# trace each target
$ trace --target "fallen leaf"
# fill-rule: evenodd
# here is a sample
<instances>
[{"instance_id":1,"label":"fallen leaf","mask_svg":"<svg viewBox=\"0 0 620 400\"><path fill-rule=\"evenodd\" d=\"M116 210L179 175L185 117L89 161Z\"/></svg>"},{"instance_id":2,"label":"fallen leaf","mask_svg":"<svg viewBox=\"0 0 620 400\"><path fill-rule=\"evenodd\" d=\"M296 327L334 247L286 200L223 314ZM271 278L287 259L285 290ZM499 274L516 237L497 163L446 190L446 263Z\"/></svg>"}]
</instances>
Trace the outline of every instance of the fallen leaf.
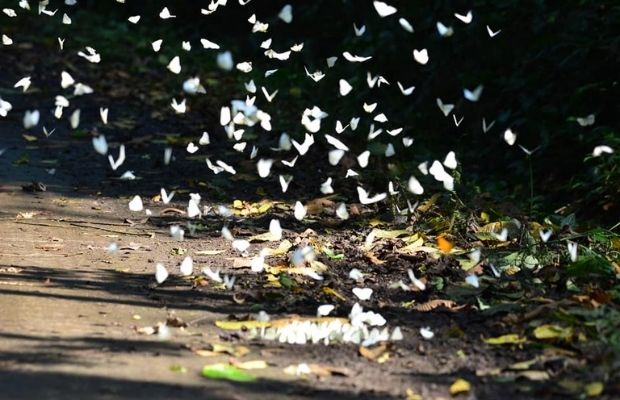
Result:
<instances>
[{"instance_id":1,"label":"fallen leaf","mask_svg":"<svg viewBox=\"0 0 620 400\"><path fill-rule=\"evenodd\" d=\"M485 343L494 345L511 344L520 344L526 342L526 338L522 337L517 334L508 334L497 337L482 339Z\"/></svg>"},{"instance_id":2,"label":"fallen leaf","mask_svg":"<svg viewBox=\"0 0 620 400\"><path fill-rule=\"evenodd\" d=\"M225 250L200 250L193 253L196 255L216 255L225 252Z\"/></svg>"},{"instance_id":3,"label":"fallen leaf","mask_svg":"<svg viewBox=\"0 0 620 400\"><path fill-rule=\"evenodd\" d=\"M573 330L570 326L565 328L557 325L545 324L535 328L533 333L536 338L542 340L550 340L557 339L570 340L573 336Z\"/></svg>"},{"instance_id":4,"label":"fallen leaf","mask_svg":"<svg viewBox=\"0 0 620 400\"><path fill-rule=\"evenodd\" d=\"M215 324L218 328L226 330L237 330L258 328L279 327L283 327L293 322L303 322L307 321L317 323L328 323L336 321L343 323L347 323L349 319L333 317L292 317L290 318L265 321L250 320L246 321L222 321L224 320L215 321Z\"/></svg>"},{"instance_id":5,"label":"fallen leaf","mask_svg":"<svg viewBox=\"0 0 620 400\"><path fill-rule=\"evenodd\" d=\"M389 348L387 343L382 343L376 346L372 347L359 346L359 354L365 358L372 361L378 361L388 353L388 348Z\"/></svg>"},{"instance_id":6,"label":"fallen leaf","mask_svg":"<svg viewBox=\"0 0 620 400\"><path fill-rule=\"evenodd\" d=\"M437 237L437 245L440 250L445 253L448 253L453 249L454 245L452 242L445 238L445 236L441 235Z\"/></svg>"},{"instance_id":7,"label":"fallen leaf","mask_svg":"<svg viewBox=\"0 0 620 400\"><path fill-rule=\"evenodd\" d=\"M420 312L429 312L440 307L445 308L452 311L456 311L460 309L465 307L465 305L458 306L454 301L450 300L438 299L434 299L421 304L414 305L412 308L413 309Z\"/></svg>"},{"instance_id":8,"label":"fallen leaf","mask_svg":"<svg viewBox=\"0 0 620 400\"><path fill-rule=\"evenodd\" d=\"M215 363L217 364L205 365L202 370L202 376L211 379L221 379L239 382L250 382L258 379L254 376L234 366L228 364L220 363Z\"/></svg>"},{"instance_id":9,"label":"fallen leaf","mask_svg":"<svg viewBox=\"0 0 620 400\"><path fill-rule=\"evenodd\" d=\"M264 369L268 367L268 363L263 360L250 360L252 361L238 362L230 362L239 369L248 370Z\"/></svg>"},{"instance_id":10,"label":"fallen leaf","mask_svg":"<svg viewBox=\"0 0 620 400\"><path fill-rule=\"evenodd\" d=\"M603 383L599 382L594 382L589 384L585 385L584 390L585 394L589 397L597 397L599 396L603 393L604 387Z\"/></svg>"},{"instance_id":11,"label":"fallen leaf","mask_svg":"<svg viewBox=\"0 0 620 400\"><path fill-rule=\"evenodd\" d=\"M471 389L471 384L467 381L461 378L459 378L450 386L449 390L451 395L453 396L457 395L461 393L466 393L470 391Z\"/></svg>"}]
</instances>

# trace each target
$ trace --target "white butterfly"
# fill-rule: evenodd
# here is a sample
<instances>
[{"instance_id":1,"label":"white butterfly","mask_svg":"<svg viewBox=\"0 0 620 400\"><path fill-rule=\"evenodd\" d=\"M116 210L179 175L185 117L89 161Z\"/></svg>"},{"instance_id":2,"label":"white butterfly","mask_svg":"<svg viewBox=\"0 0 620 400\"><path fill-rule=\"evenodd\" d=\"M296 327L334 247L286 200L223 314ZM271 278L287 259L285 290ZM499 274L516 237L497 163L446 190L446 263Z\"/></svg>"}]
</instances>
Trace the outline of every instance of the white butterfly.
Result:
<instances>
[{"instance_id":1,"label":"white butterfly","mask_svg":"<svg viewBox=\"0 0 620 400\"><path fill-rule=\"evenodd\" d=\"M378 202L384 200L387 196L386 192L376 194L372 197L369 197L369 195L367 191L362 188L363 187L358 186L357 189L359 199L361 204L370 204Z\"/></svg>"},{"instance_id":2,"label":"white butterfly","mask_svg":"<svg viewBox=\"0 0 620 400\"><path fill-rule=\"evenodd\" d=\"M23 124L25 129L29 129L38 125L40 118L40 112L37 110L32 111L28 110L26 110L23 119Z\"/></svg>"},{"instance_id":3,"label":"white butterfly","mask_svg":"<svg viewBox=\"0 0 620 400\"><path fill-rule=\"evenodd\" d=\"M159 16L160 18L165 20L166 19L174 18L177 16L172 15L167 7L164 7L159 14Z\"/></svg>"},{"instance_id":4,"label":"white butterfly","mask_svg":"<svg viewBox=\"0 0 620 400\"><path fill-rule=\"evenodd\" d=\"M248 249L250 247L250 243L248 240L242 239L236 239L232 241L232 248L237 251L241 253L245 253Z\"/></svg>"},{"instance_id":5,"label":"white butterfly","mask_svg":"<svg viewBox=\"0 0 620 400\"><path fill-rule=\"evenodd\" d=\"M369 60L373 57L371 56L364 57L362 56L352 55L351 53L347 52L343 52L343 55L346 60L350 62L364 62Z\"/></svg>"},{"instance_id":6,"label":"white butterfly","mask_svg":"<svg viewBox=\"0 0 620 400\"><path fill-rule=\"evenodd\" d=\"M328 143L340 150L347 151L349 151L349 149L344 143L332 136L327 134L324 135L324 136Z\"/></svg>"},{"instance_id":7,"label":"white butterfly","mask_svg":"<svg viewBox=\"0 0 620 400\"><path fill-rule=\"evenodd\" d=\"M467 100L474 102L477 102L479 99L483 90L483 85L479 85L472 91L465 89L463 90L464 96Z\"/></svg>"},{"instance_id":8,"label":"white butterfly","mask_svg":"<svg viewBox=\"0 0 620 400\"><path fill-rule=\"evenodd\" d=\"M192 142L191 142L187 145L186 150L187 152L191 154L194 154L199 148Z\"/></svg>"},{"instance_id":9,"label":"white butterfly","mask_svg":"<svg viewBox=\"0 0 620 400\"><path fill-rule=\"evenodd\" d=\"M142 200L140 196L137 195L132 198L128 205L130 211L138 212L143 210L143 204Z\"/></svg>"},{"instance_id":10,"label":"white butterfly","mask_svg":"<svg viewBox=\"0 0 620 400\"><path fill-rule=\"evenodd\" d=\"M298 43L300 44L295 44L290 47L291 50L295 52L301 52L304 46L304 43Z\"/></svg>"},{"instance_id":11,"label":"white butterfly","mask_svg":"<svg viewBox=\"0 0 620 400\"><path fill-rule=\"evenodd\" d=\"M175 193L174 191L170 192L170 194L168 194L164 188L161 188L160 191L160 195L161 199L164 204L169 204L173 197L174 197Z\"/></svg>"},{"instance_id":12,"label":"white butterfly","mask_svg":"<svg viewBox=\"0 0 620 400\"><path fill-rule=\"evenodd\" d=\"M186 103L186 99L184 99L179 103L178 104L175 98L173 98L171 103L171 107L174 109L177 114L182 114L186 112L187 108Z\"/></svg>"},{"instance_id":13,"label":"white butterfly","mask_svg":"<svg viewBox=\"0 0 620 400\"><path fill-rule=\"evenodd\" d=\"M273 159L260 159L257 164L257 168L259 176L262 178L266 178L270 173L271 168L273 163Z\"/></svg>"},{"instance_id":14,"label":"white butterfly","mask_svg":"<svg viewBox=\"0 0 620 400\"><path fill-rule=\"evenodd\" d=\"M155 277L158 284L161 284L168 278L169 274L166 268L163 264L157 262L156 266Z\"/></svg>"},{"instance_id":15,"label":"white butterfly","mask_svg":"<svg viewBox=\"0 0 620 400\"><path fill-rule=\"evenodd\" d=\"M361 168L366 168L369 162L370 151L367 150L358 155L357 160Z\"/></svg>"},{"instance_id":16,"label":"white butterfly","mask_svg":"<svg viewBox=\"0 0 620 400\"><path fill-rule=\"evenodd\" d=\"M361 288L357 287L352 289L353 294L361 300L363 301L368 300L372 296L373 290L370 288Z\"/></svg>"},{"instance_id":17,"label":"white butterfly","mask_svg":"<svg viewBox=\"0 0 620 400\"><path fill-rule=\"evenodd\" d=\"M408 96L412 94L415 89L415 86L411 86L411 87L405 89L401 83L399 82L397 82L397 84L401 92L404 96Z\"/></svg>"},{"instance_id":18,"label":"white butterfly","mask_svg":"<svg viewBox=\"0 0 620 400\"><path fill-rule=\"evenodd\" d=\"M443 165L447 167L447 168L454 169L457 167L457 162L455 157L455 153L454 151L450 151L446 156L446 157L443 162Z\"/></svg>"},{"instance_id":19,"label":"white butterfly","mask_svg":"<svg viewBox=\"0 0 620 400\"><path fill-rule=\"evenodd\" d=\"M30 87L31 83L31 77L25 77L21 79L16 83L15 82L14 88L22 87L23 92L26 92L29 87Z\"/></svg>"},{"instance_id":20,"label":"white butterfly","mask_svg":"<svg viewBox=\"0 0 620 400\"><path fill-rule=\"evenodd\" d=\"M375 9L381 18L386 17L391 15L397 12L397 10L395 7L391 6L384 2L380 1L373 1L373 4Z\"/></svg>"},{"instance_id":21,"label":"white butterfly","mask_svg":"<svg viewBox=\"0 0 620 400\"><path fill-rule=\"evenodd\" d=\"M501 31L501 29L494 32L488 25L486 27L488 35L492 38L499 34Z\"/></svg>"},{"instance_id":22,"label":"white butterfly","mask_svg":"<svg viewBox=\"0 0 620 400\"><path fill-rule=\"evenodd\" d=\"M509 127L504 133L504 139L508 145L512 146L516 142L517 134L513 132Z\"/></svg>"},{"instance_id":23,"label":"white butterfly","mask_svg":"<svg viewBox=\"0 0 620 400\"><path fill-rule=\"evenodd\" d=\"M96 137L93 137L92 142L94 148L96 152L102 155L106 155L108 151L108 145L106 139L104 135L100 135Z\"/></svg>"},{"instance_id":24,"label":"white butterfly","mask_svg":"<svg viewBox=\"0 0 620 400\"><path fill-rule=\"evenodd\" d=\"M354 268L350 270L349 274L349 278L355 281L359 281L363 279L364 274L358 269L356 268Z\"/></svg>"},{"instance_id":25,"label":"white butterfly","mask_svg":"<svg viewBox=\"0 0 620 400\"><path fill-rule=\"evenodd\" d=\"M172 225L170 228L170 232L171 236L174 240L181 241L183 241L185 231L177 225Z\"/></svg>"},{"instance_id":26,"label":"white butterfly","mask_svg":"<svg viewBox=\"0 0 620 400\"><path fill-rule=\"evenodd\" d=\"M293 146L296 148L300 155L305 155L309 149L314 143L314 136L307 133L306 132L304 142L301 144L297 142L297 141L293 139L292 142Z\"/></svg>"},{"instance_id":27,"label":"white butterfly","mask_svg":"<svg viewBox=\"0 0 620 400\"><path fill-rule=\"evenodd\" d=\"M346 205L345 203L340 203L336 209L335 212L337 217L343 220L347 220L349 218L349 214L347 210Z\"/></svg>"},{"instance_id":28,"label":"white butterfly","mask_svg":"<svg viewBox=\"0 0 620 400\"><path fill-rule=\"evenodd\" d=\"M403 146L406 148L410 147L413 144L414 140L413 138L409 137L404 137L402 138Z\"/></svg>"},{"instance_id":29,"label":"white butterfly","mask_svg":"<svg viewBox=\"0 0 620 400\"><path fill-rule=\"evenodd\" d=\"M164 165L169 165L169 164L172 159L172 148L168 147L169 148L165 148L164 153Z\"/></svg>"},{"instance_id":30,"label":"white butterfly","mask_svg":"<svg viewBox=\"0 0 620 400\"><path fill-rule=\"evenodd\" d=\"M153 41L151 44L152 48L154 52L159 52L161 48L163 41L162 39L158 39L160 40Z\"/></svg>"},{"instance_id":31,"label":"white butterfly","mask_svg":"<svg viewBox=\"0 0 620 400\"><path fill-rule=\"evenodd\" d=\"M377 115L372 119L377 122L384 123L388 121L388 120L384 113L381 113Z\"/></svg>"},{"instance_id":32,"label":"white butterfly","mask_svg":"<svg viewBox=\"0 0 620 400\"><path fill-rule=\"evenodd\" d=\"M416 62L417 62L423 65L427 64L429 60L428 50L424 48L424 49L419 50L415 49L413 51L413 56Z\"/></svg>"},{"instance_id":33,"label":"white butterfly","mask_svg":"<svg viewBox=\"0 0 620 400\"><path fill-rule=\"evenodd\" d=\"M577 243L569 241L567 242L567 246L570 258L572 262L576 262L577 260L578 255L577 254L578 247Z\"/></svg>"},{"instance_id":34,"label":"white butterfly","mask_svg":"<svg viewBox=\"0 0 620 400\"><path fill-rule=\"evenodd\" d=\"M412 33L414 32L414 28L413 27L409 22L409 21L404 18L400 18L399 20L399 24L400 24L402 28L408 32Z\"/></svg>"},{"instance_id":35,"label":"white butterfly","mask_svg":"<svg viewBox=\"0 0 620 400\"><path fill-rule=\"evenodd\" d=\"M338 164L342 158L344 156L345 152L344 150L336 149L337 150L333 150L329 151L328 156L328 160L330 164L330 165L334 166Z\"/></svg>"},{"instance_id":36,"label":"white butterfly","mask_svg":"<svg viewBox=\"0 0 620 400\"><path fill-rule=\"evenodd\" d=\"M454 31L452 27L448 27L446 26L442 23L438 21L436 24L436 27L439 34L443 37L450 37L453 35Z\"/></svg>"},{"instance_id":37,"label":"white butterfly","mask_svg":"<svg viewBox=\"0 0 620 400\"><path fill-rule=\"evenodd\" d=\"M75 83L75 81L71 75L67 72L62 70L61 75L61 87L64 89L69 87Z\"/></svg>"},{"instance_id":38,"label":"white butterfly","mask_svg":"<svg viewBox=\"0 0 620 400\"><path fill-rule=\"evenodd\" d=\"M183 84L183 91L188 94L193 95L200 93L202 94L206 93L205 87L201 85L199 77L194 77L186 80Z\"/></svg>"},{"instance_id":39,"label":"white butterfly","mask_svg":"<svg viewBox=\"0 0 620 400\"><path fill-rule=\"evenodd\" d=\"M334 191L332 187L332 181L333 181L331 177L328 177L325 181L321 183L320 191L324 194L330 194L334 193Z\"/></svg>"},{"instance_id":40,"label":"white butterfly","mask_svg":"<svg viewBox=\"0 0 620 400\"><path fill-rule=\"evenodd\" d=\"M268 102L272 102L279 90L276 90L271 94L268 93L265 87L261 87L261 89L264 95Z\"/></svg>"},{"instance_id":41,"label":"white butterfly","mask_svg":"<svg viewBox=\"0 0 620 400\"><path fill-rule=\"evenodd\" d=\"M394 156L396 153L395 149L392 143L388 143L385 150L384 154L386 158L388 158Z\"/></svg>"},{"instance_id":42,"label":"white butterfly","mask_svg":"<svg viewBox=\"0 0 620 400\"><path fill-rule=\"evenodd\" d=\"M454 104L444 104L442 100L439 98L437 98L436 101L437 104L442 113L447 117L452 111L454 108Z\"/></svg>"},{"instance_id":43,"label":"white butterfly","mask_svg":"<svg viewBox=\"0 0 620 400\"><path fill-rule=\"evenodd\" d=\"M413 284L420 290L423 291L426 289L426 285L423 282L416 278L414 273L413 270L409 269L408 268L407 274L408 272L408 276Z\"/></svg>"},{"instance_id":44,"label":"white butterfly","mask_svg":"<svg viewBox=\"0 0 620 400\"><path fill-rule=\"evenodd\" d=\"M294 167L297 160L299 156L295 156L291 161L283 160L281 160L281 163L290 168Z\"/></svg>"},{"instance_id":45,"label":"white butterfly","mask_svg":"<svg viewBox=\"0 0 620 400\"><path fill-rule=\"evenodd\" d=\"M49 132L45 126L43 126L43 132L47 138L53 134L55 130L55 128L50 131Z\"/></svg>"},{"instance_id":46,"label":"white butterfly","mask_svg":"<svg viewBox=\"0 0 620 400\"><path fill-rule=\"evenodd\" d=\"M324 305L320 305L317 309L317 317L321 317L328 316L335 308L335 306L330 304L326 304Z\"/></svg>"},{"instance_id":47,"label":"white butterfly","mask_svg":"<svg viewBox=\"0 0 620 400\"><path fill-rule=\"evenodd\" d=\"M233 275L229 276L230 275L225 275L223 279L223 281L224 285L227 290L232 290L234 286L236 279L237 278Z\"/></svg>"},{"instance_id":48,"label":"white butterfly","mask_svg":"<svg viewBox=\"0 0 620 400\"><path fill-rule=\"evenodd\" d=\"M484 117L482 120L482 125L483 133L487 133L494 125L495 124L495 120L493 120L488 126Z\"/></svg>"},{"instance_id":49,"label":"white butterfly","mask_svg":"<svg viewBox=\"0 0 620 400\"><path fill-rule=\"evenodd\" d=\"M182 41L182 49L186 51L191 51L191 43L188 41Z\"/></svg>"},{"instance_id":50,"label":"white butterfly","mask_svg":"<svg viewBox=\"0 0 620 400\"><path fill-rule=\"evenodd\" d=\"M524 153L528 156L530 156L535 152L540 149L541 146L539 146L531 150L528 149L521 145L518 145Z\"/></svg>"},{"instance_id":51,"label":"white butterfly","mask_svg":"<svg viewBox=\"0 0 620 400\"><path fill-rule=\"evenodd\" d=\"M464 116L459 119L458 120L455 114L452 114L454 123L456 127L459 127L463 120L464 120Z\"/></svg>"},{"instance_id":52,"label":"white butterfly","mask_svg":"<svg viewBox=\"0 0 620 400\"><path fill-rule=\"evenodd\" d=\"M72 22L70 17L65 13L62 18L62 23L65 25L70 25Z\"/></svg>"},{"instance_id":53,"label":"white butterfly","mask_svg":"<svg viewBox=\"0 0 620 400\"><path fill-rule=\"evenodd\" d=\"M479 286L479 280L478 276L474 274L470 274L465 278L466 283L475 288L478 288Z\"/></svg>"},{"instance_id":54,"label":"white butterfly","mask_svg":"<svg viewBox=\"0 0 620 400\"><path fill-rule=\"evenodd\" d=\"M245 61L247 62L242 62L237 64L236 67L239 71L246 73L247 73L251 72L253 68L252 66L252 62L249 62Z\"/></svg>"},{"instance_id":55,"label":"white butterfly","mask_svg":"<svg viewBox=\"0 0 620 400\"><path fill-rule=\"evenodd\" d=\"M279 175L279 180L283 194L284 193L288 190L288 188L293 179L293 177L289 175Z\"/></svg>"},{"instance_id":56,"label":"white butterfly","mask_svg":"<svg viewBox=\"0 0 620 400\"><path fill-rule=\"evenodd\" d=\"M201 38L200 41L204 49L213 49L215 50L220 49L220 46L217 44L207 39L203 38Z\"/></svg>"},{"instance_id":57,"label":"white butterfly","mask_svg":"<svg viewBox=\"0 0 620 400\"><path fill-rule=\"evenodd\" d=\"M428 340L432 339L434 336L434 332L429 328L431 327L421 327L419 331L421 336L425 339Z\"/></svg>"},{"instance_id":58,"label":"white butterfly","mask_svg":"<svg viewBox=\"0 0 620 400\"><path fill-rule=\"evenodd\" d=\"M206 266L208 267L203 267L202 272L205 276L207 276L210 280L216 282L221 283L224 281L223 280L220 274L220 269L213 271L210 267Z\"/></svg>"},{"instance_id":59,"label":"white butterfly","mask_svg":"<svg viewBox=\"0 0 620 400\"><path fill-rule=\"evenodd\" d=\"M339 82L339 92L341 96L345 96L349 94L353 88L352 87L346 80L342 79L340 79Z\"/></svg>"},{"instance_id":60,"label":"white butterfly","mask_svg":"<svg viewBox=\"0 0 620 400\"><path fill-rule=\"evenodd\" d=\"M107 108L100 108L100 117L105 126L106 123L107 125L108 119L109 109Z\"/></svg>"},{"instance_id":61,"label":"white butterfly","mask_svg":"<svg viewBox=\"0 0 620 400\"><path fill-rule=\"evenodd\" d=\"M326 60L326 62L328 66L328 68L332 68L335 64L338 58L338 57L333 56L335 57L328 57Z\"/></svg>"},{"instance_id":62,"label":"white butterfly","mask_svg":"<svg viewBox=\"0 0 620 400\"><path fill-rule=\"evenodd\" d=\"M59 37L57 38L59 45L59 49L62 51L64 47L64 45L65 39L63 39Z\"/></svg>"},{"instance_id":63,"label":"white butterfly","mask_svg":"<svg viewBox=\"0 0 620 400\"><path fill-rule=\"evenodd\" d=\"M379 129L375 130L374 124L371 124L370 127L368 136L368 140L372 140L378 136L383 132L383 129Z\"/></svg>"},{"instance_id":64,"label":"white butterfly","mask_svg":"<svg viewBox=\"0 0 620 400\"><path fill-rule=\"evenodd\" d=\"M609 146L605 145L599 145L594 148L592 153L593 157L598 157L605 153L608 154L612 154L614 153L614 149Z\"/></svg>"},{"instance_id":65,"label":"white butterfly","mask_svg":"<svg viewBox=\"0 0 620 400\"><path fill-rule=\"evenodd\" d=\"M182 68L181 67L180 60L179 56L175 56L169 63L166 68L171 71L171 72L175 74L179 74L180 73Z\"/></svg>"},{"instance_id":66,"label":"white butterfly","mask_svg":"<svg viewBox=\"0 0 620 400\"><path fill-rule=\"evenodd\" d=\"M355 23L353 24L355 36L359 37L363 35L366 31L366 27L367 26L363 25L359 28L357 27Z\"/></svg>"},{"instance_id":67,"label":"white butterfly","mask_svg":"<svg viewBox=\"0 0 620 400\"><path fill-rule=\"evenodd\" d=\"M508 230L505 228L503 228L501 232L498 234L499 233L494 233L495 238L500 241L507 241L508 237Z\"/></svg>"},{"instance_id":68,"label":"white butterfly","mask_svg":"<svg viewBox=\"0 0 620 400\"><path fill-rule=\"evenodd\" d=\"M372 113L376 108L377 107L377 103L374 103L370 104L364 103L363 106L364 111L368 113Z\"/></svg>"},{"instance_id":69,"label":"white butterfly","mask_svg":"<svg viewBox=\"0 0 620 400\"><path fill-rule=\"evenodd\" d=\"M191 257L187 255L182 262L179 267L181 275L185 276L189 276L192 275L193 271L193 261Z\"/></svg>"},{"instance_id":70,"label":"white butterfly","mask_svg":"<svg viewBox=\"0 0 620 400\"><path fill-rule=\"evenodd\" d=\"M232 56L232 54L229 50L225 52L219 53L217 56L217 65L222 69L226 71L229 71L233 69L234 64Z\"/></svg>"},{"instance_id":71,"label":"white butterfly","mask_svg":"<svg viewBox=\"0 0 620 400\"><path fill-rule=\"evenodd\" d=\"M114 160L112 156L113 155L108 155L108 160L112 169L112 170L116 171L124 162L125 160L125 146L121 144L119 151L119 156L117 160L115 162Z\"/></svg>"},{"instance_id":72,"label":"white butterfly","mask_svg":"<svg viewBox=\"0 0 620 400\"><path fill-rule=\"evenodd\" d=\"M294 208L294 215L297 220L301 221L306 216L307 210L305 206L300 202L296 201Z\"/></svg>"},{"instance_id":73,"label":"white butterfly","mask_svg":"<svg viewBox=\"0 0 620 400\"><path fill-rule=\"evenodd\" d=\"M391 136L396 136L400 134L403 130L402 126L401 128L397 128L390 130L386 130L387 133Z\"/></svg>"},{"instance_id":74,"label":"white butterfly","mask_svg":"<svg viewBox=\"0 0 620 400\"><path fill-rule=\"evenodd\" d=\"M92 63L98 63L102 60L101 59L100 53L99 55L94 48L87 46L84 48L86 49L86 53L85 53L81 51L77 52L78 56L85 58L88 61Z\"/></svg>"},{"instance_id":75,"label":"white butterfly","mask_svg":"<svg viewBox=\"0 0 620 400\"><path fill-rule=\"evenodd\" d=\"M325 74L323 72L319 71L318 70L312 73L311 74L305 66L304 67L305 71L307 76L311 78L314 82L318 82L325 77Z\"/></svg>"},{"instance_id":76,"label":"white butterfly","mask_svg":"<svg viewBox=\"0 0 620 400\"><path fill-rule=\"evenodd\" d=\"M424 190L422 186L418 180L413 176L411 176L408 181L408 190L414 194L419 195L423 194Z\"/></svg>"},{"instance_id":77,"label":"white butterfly","mask_svg":"<svg viewBox=\"0 0 620 400\"><path fill-rule=\"evenodd\" d=\"M128 21L133 24L137 24L139 21L141 17L140 15L135 15L137 16L132 16L128 17Z\"/></svg>"},{"instance_id":78,"label":"white butterfly","mask_svg":"<svg viewBox=\"0 0 620 400\"><path fill-rule=\"evenodd\" d=\"M593 125L595 122L595 115L593 114L589 114L588 116L584 117L580 117L576 118L577 123L581 126L584 127Z\"/></svg>"},{"instance_id":79,"label":"white butterfly","mask_svg":"<svg viewBox=\"0 0 620 400\"><path fill-rule=\"evenodd\" d=\"M472 12L470 9L465 15L457 14L459 13L454 13L454 16L461 21L466 24L468 24L472 22L473 16Z\"/></svg>"},{"instance_id":80,"label":"white butterfly","mask_svg":"<svg viewBox=\"0 0 620 400\"><path fill-rule=\"evenodd\" d=\"M9 37L7 35L3 34L2 37L2 44L6 46L12 45L13 44L13 40Z\"/></svg>"},{"instance_id":81,"label":"white butterfly","mask_svg":"<svg viewBox=\"0 0 620 400\"><path fill-rule=\"evenodd\" d=\"M539 230L539 235L542 241L545 243L547 242L553 233L553 232L551 229L547 230L541 230L543 229Z\"/></svg>"}]
</instances>

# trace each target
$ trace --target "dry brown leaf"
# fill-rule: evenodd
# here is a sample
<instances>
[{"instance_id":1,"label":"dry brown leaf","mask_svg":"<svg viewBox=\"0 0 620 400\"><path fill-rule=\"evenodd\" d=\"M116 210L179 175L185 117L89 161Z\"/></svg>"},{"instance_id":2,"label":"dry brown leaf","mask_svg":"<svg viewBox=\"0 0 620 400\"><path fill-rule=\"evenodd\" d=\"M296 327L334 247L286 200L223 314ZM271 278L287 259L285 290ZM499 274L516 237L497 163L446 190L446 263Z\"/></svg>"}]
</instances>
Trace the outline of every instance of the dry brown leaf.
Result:
<instances>
[{"instance_id":1,"label":"dry brown leaf","mask_svg":"<svg viewBox=\"0 0 620 400\"><path fill-rule=\"evenodd\" d=\"M457 311L465 307L465 305L458 306L453 300L438 299L434 299L421 304L414 305L412 308L417 311L422 312L429 312L433 310L441 307L447 309L451 311Z\"/></svg>"},{"instance_id":2,"label":"dry brown leaf","mask_svg":"<svg viewBox=\"0 0 620 400\"><path fill-rule=\"evenodd\" d=\"M372 361L378 361L388 353L389 347L389 343L382 343L372 348L361 346L359 348L359 354L365 358Z\"/></svg>"},{"instance_id":3,"label":"dry brown leaf","mask_svg":"<svg viewBox=\"0 0 620 400\"><path fill-rule=\"evenodd\" d=\"M381 260L374 255L371 251L369 251L364 253L364 256L367 257L370 262L375 265L381 265L385 263L386 261Z\"/></svg>"}]
</instances>

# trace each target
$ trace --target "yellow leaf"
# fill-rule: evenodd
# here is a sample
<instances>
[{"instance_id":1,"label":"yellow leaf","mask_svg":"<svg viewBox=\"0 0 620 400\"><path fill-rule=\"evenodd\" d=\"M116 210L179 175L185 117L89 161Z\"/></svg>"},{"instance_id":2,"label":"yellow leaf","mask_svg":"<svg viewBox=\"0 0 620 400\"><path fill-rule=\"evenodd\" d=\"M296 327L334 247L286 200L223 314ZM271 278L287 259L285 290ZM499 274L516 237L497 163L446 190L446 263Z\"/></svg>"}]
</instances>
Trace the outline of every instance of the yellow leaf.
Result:
<instances>
[{"instance_id":1,"label":"yellow leaf","mask_svg":"<svg viewBox=\"0 0 620 400\"><path fill-rule=\"evenodd\" d=\"M420 395L416 393L410 388L406 389L406 400L423 400L423 397Z\"/></svg>"},{"instance_id":2,"label":"yellow leaf","mask_svg":"<svg viewBox=\"0 0 620 400\"><path fill-rule=\"evenodd\" d=\"M465 393L469 392L471 388L471 384L467 381L461 378L458 378L450 387L449 392L450 390L450 394L454 396L461 393Z\"/></svg>"},{"instance_id":3,"label":"yellow leaf","mask_svg":"<svg viewBox=\"0 0 620 400\"><path fill-rule=\"evenodd\" d=\"M376 238L393 239L397 238L401 236L410 235L410 232L406 230L391 230L373 229L374 234Z\"/></svg>"},{"instance_id":4,"label":"yellow leaf","mask_svg":"<svg viewBox=\"0 0 620 400\"><path fill-rule=\"evenodd\" d=\"M534 331L534 336L538 339L544 340L551 339L560 339L569 340L573 335L573 329L569 327L565 328L557 325L546 324L537 327Z\"/></svg>"},{"instance_id":5,"label":"yellow leaf","mask_svg":"<svg viewBox=\"0 0 620 400\"><path fill-rule=\"evenodd\" d=\"M326 295L332 296L342 301L346 301L346 298L334 289L329 287L323 287L322 290Z\"/></svg>"},{"instance_id":6,"label":"yellow leaf","mask_svg":"<svg viewBox=\"0 0 620 400\"><path fill-rule=\"evenodd\" d=\"M508 334L497 337L482 339L485 343L494 345L509 344L518 344L526 342L526 338L522 337L517 334Z\"/></svg>"},{"instance_id":7,"label":"yellow leaf","mask_svg":"<svg viewBox=\"0 0 620 400\"><path fill-rule=\"evenodd\" d=\"M599 382L592 382L594 383L587 384L584 388L585 394L589 397L597 397L601 395L604 389L604 387L603 383Z\"/></svg>"},{"instance_id":8,"label":"yellow leaf","mask_svg":"<svg viewBox=\"0 0 620 400\"><path fill-rule=\"evenodd\" d=\"M268 367L268 364L263 360L250 360L252 361L247 361L233 364L237 367L237 368L247 370L264 369Z\"/></svg>"},{"instance_id":9,"label":"yellow leaf","mask_svg":"<svg viewBox=\"0 0 620 400\"><path fill-rule=\"evenodd\" d=\"M233 208L238 209L242 209L243 207L243 202L240 200L234 200L233 204Z\"/></svg>"}]
</instances>

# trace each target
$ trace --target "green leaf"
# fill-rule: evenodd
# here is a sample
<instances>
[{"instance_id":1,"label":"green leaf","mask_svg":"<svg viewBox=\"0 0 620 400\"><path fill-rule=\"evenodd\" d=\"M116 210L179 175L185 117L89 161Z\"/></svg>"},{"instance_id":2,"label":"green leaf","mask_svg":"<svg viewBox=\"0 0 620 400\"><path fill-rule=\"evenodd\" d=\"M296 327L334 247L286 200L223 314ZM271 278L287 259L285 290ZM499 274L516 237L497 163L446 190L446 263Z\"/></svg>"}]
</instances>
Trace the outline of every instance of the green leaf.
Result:
<instances>
[{"instance_id":1,"label":"green leaf","mask_svg":"<svg viewBox=\"0 0 620 400\"><path fill-rule=\"evenodd\" d=\"M207 378L212 379L221 379L233 381L238 382L249 382L253 381L257 379L254 375L248 373L238 368L228 364L222 363L215 363L217 364L205 365L202 370L202 375Z\"/></svg>"}]
</instances>

